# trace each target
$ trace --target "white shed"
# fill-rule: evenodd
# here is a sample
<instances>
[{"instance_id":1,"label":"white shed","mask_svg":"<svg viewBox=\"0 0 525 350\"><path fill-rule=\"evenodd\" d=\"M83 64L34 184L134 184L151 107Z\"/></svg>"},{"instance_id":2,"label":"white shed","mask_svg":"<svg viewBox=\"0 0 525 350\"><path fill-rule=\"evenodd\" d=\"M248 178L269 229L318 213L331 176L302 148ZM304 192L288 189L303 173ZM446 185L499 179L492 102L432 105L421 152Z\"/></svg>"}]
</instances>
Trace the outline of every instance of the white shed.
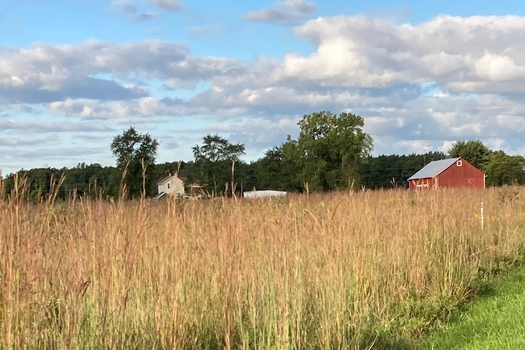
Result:
<instances>
[{"instance_id":1,"label":"white shed","mask_svg":"<svg viewBox=\"0 0 525 350\"><path fill-rule=\"evenodd\" d=\"M244 192L243 194L245 198L256 198L275 197L283 197L287 195L287 192L283 191L269 190L264 190L260 191L252 191Z\"/></svg>"}]
</instances>

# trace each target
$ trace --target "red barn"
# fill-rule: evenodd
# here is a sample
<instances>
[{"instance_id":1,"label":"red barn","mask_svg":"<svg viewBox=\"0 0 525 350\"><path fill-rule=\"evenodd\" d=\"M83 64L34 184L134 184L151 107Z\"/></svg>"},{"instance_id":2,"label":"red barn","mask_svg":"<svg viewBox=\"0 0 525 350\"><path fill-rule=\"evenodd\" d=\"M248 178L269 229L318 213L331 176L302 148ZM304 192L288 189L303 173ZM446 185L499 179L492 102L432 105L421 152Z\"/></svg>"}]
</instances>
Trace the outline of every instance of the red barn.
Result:
<instances>
[{"instance_id":1,"label":"red barn","mask_svg":"<svg viewBox=\"0 0 525 350\"><path fill-rule=\"evenodd\" d=\"M432 161L408 179L410 189L441 188L459 188L464 187L485 189L485 174L480 170L462 158L452 158L436 161Z\"/></svg>"}]
</instances>

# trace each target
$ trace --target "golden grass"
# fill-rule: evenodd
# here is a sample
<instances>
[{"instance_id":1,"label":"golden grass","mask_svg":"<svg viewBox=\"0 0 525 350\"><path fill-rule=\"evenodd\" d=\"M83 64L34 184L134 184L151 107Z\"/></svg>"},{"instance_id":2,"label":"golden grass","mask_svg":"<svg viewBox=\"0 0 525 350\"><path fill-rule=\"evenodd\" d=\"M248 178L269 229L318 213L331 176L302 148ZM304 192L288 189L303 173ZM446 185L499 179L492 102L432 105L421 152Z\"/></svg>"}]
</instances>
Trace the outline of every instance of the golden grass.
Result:
<instances>
[{"instance_id":1,"label":"golden grass","mask_svg":"<svg viewBox=\"0 0 525 350\"><path fill-rule=\"evenodd\" d=\"M277 200L220 200L181 202L110 202L89 200L55 204L47 202L32 206L13 199L0 209L0 332L0 349L333 349L392 348L416 337L473 294L484 275L479 271L490 271L500 261L519 261L524 243L525 205L522 200L503 201L500 189L482 191L437 191L418 193L403 191L367 192L295 196ZM482 198L489 218L482 231L478 216Z\"/></svg>"}]
</instances>

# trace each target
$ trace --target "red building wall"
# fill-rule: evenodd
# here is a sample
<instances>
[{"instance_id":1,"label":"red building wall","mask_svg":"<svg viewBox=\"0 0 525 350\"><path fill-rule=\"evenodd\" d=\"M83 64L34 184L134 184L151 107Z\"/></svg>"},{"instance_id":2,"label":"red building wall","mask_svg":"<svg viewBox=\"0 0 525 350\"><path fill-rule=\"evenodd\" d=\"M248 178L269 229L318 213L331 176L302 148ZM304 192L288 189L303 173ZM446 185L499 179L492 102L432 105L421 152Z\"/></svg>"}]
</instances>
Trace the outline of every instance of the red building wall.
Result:
<instances>
[{"instance_id":1,"label":"red building wall","mask_svg":"<svg viewBox=\"0 0 525 350\"><path fill-rule=\"evenodd\" d=\"M441 188L456 188L460 187L479 188L485 188L484 178L485 176L483 172L464 160L460 160L462 166L458 166L458 162L457 162L438 175L438 186Z\"/></svg>"}]
</instances>

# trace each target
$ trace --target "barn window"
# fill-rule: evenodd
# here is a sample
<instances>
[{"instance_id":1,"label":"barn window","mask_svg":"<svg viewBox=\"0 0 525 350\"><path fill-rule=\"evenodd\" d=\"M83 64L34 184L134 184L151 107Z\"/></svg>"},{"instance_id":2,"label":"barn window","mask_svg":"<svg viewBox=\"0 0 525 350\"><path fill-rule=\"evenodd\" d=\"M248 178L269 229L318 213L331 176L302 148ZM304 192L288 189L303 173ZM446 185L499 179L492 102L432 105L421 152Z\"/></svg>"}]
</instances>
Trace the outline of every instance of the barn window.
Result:
<instances>
[{"instance_id":1,"label":"barn window","mask_svg":"<svg viewBox=\"0 0 525 350\"><path fill-rule=\"evenodd\" d=\"M462 161L460 160L458 160L456 164L459 168L460 167L462 166Z\"/></svg>"},{"instance_id":2,"label":"barn window","mask_svg":"<svg viewBox=\"0 0 525 350\"><path fill-rule=\"evenodd\" d=\"M170 184L168 182L167 187L169 190L170 188Z\"/></svg>"}]
</instances>

